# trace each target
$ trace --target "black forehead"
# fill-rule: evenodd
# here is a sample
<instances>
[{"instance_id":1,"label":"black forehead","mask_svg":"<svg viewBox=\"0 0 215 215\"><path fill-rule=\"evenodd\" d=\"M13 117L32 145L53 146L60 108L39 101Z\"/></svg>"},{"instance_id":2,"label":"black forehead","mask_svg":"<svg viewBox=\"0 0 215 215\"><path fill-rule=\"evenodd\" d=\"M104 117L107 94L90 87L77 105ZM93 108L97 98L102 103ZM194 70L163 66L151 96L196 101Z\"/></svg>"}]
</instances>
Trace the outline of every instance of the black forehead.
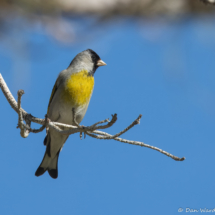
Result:
<instances>
[{"instance_id":1,"label":"black forehead","mask_svg":"<svg viewBox=\"0 0 215 215\"><path fill-rule=\"evenodd\" d=\"M90 49L87 49L87 50L90 54L93 61L96 62L100 59L99 55L97 53Z\"/></svg>"}]
</instances>

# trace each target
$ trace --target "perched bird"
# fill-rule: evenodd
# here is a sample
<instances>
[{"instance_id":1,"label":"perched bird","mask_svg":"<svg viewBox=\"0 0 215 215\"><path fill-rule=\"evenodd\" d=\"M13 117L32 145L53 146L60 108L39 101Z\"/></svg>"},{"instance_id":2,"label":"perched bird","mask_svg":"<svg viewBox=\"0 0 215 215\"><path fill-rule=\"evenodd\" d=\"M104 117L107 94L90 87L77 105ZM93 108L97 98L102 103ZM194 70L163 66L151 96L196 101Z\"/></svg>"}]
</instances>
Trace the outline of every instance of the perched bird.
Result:
<instances>
[{"instance_id":1,"label":"perched bird","mask_svg":"<svg viewBox=\"0 0 215 215\"><path fill-rule=\"evenodd\" d=\"M94 86L94 73L98 67L106 65L94 51L90 49L87 49L77 55L72 61L67 69L62 71L59 75L53 88L49 102L47 114L48 118L55 122L73 125L73 109L76 117L76 122L79 123L81 122L87 110ZM52 178L58 178L58 160L59 154L64 144L68 137L67 135L64 135L51 128L50 127L44 140L44 145L46 145L46 149L45 154L42 161L35 174L37 176L44 174L47 170L49 174Z\"/></svg>"}]
</instances>

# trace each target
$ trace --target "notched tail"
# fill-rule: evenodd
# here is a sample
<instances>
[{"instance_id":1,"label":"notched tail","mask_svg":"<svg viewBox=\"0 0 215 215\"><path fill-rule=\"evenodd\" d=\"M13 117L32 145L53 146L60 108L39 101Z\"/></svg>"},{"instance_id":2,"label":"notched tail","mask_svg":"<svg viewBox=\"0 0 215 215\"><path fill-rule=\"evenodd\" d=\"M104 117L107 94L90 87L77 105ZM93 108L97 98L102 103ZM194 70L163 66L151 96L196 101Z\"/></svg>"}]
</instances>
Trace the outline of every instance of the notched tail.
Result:
<instances>
[{"instance_id":1,"label":"notched tail","mask_svg":"<svg viewBox=\"0 0 215 215\"><path fill-rule=\"evenodd\" d=\"M49 157L49 154L48 156L47 151L45 154L43 160L38 168L35 173L35 176L39 176L43 175L47 170L49 174L52 178L56 179L58 176L58 159L60 150L54 158Z\"/></svg>"},{"instance_id":2,"label":"notched tail","mask_svg":"<svg viewBox=\"0 0 215 215\"><path fill-rule=\"evenodd\" d=\"M42 161L40 165L36 171L35 174L35 176L40 176L42 175L48 170L49 175L53 178L56 179L58 176L58 159L60 151L60 149L54 158L51 158L50 152L51 146L50 142L51 139L49 133L48 133L44 140L44 145L46 145L46 151Z\"/></svg>"}]
</instances>

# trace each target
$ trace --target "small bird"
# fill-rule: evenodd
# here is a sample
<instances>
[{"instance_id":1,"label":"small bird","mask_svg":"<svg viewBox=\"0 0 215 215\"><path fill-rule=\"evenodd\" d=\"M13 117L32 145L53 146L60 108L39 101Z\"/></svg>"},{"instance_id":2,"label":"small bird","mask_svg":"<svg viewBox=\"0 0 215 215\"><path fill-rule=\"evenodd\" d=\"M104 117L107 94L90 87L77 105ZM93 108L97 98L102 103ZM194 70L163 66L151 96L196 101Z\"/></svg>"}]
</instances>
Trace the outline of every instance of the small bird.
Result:
<instances>
[{"instance_id":1,"label":"small bird","mask_svg":"<svg viewBox=\"0 0 215 215\"><path fill-rule=\"evenodd\" d=\"M75 117L78 124L81 122L87 110L93 90L94 86L94 74L96 70L99 66L103 66L107 64L99 58L97 53L90 49L87 49L77 55L72 61L67 69L60 72L52 91L48 106L47 117L53 121L56 122L73 125L73 110L75 113ZM35 174L37 176L43 175L47 170L49 174L54 179L58 177L58 160L59 154L64 144L69 136L61 134L55 130L50 127L47 132L46 136L44 140L44 145L46 145L46 150L42 161Z\"/></svg>"}]
</instances>

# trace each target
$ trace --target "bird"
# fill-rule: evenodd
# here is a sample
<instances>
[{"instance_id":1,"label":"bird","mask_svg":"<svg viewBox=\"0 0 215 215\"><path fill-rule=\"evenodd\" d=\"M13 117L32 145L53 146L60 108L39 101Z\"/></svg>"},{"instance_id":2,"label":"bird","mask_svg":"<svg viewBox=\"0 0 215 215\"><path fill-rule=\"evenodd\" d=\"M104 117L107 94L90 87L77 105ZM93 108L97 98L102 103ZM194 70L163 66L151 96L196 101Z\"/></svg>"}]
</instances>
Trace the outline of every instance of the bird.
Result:
<instances>
[{"instance_id":1,"label":"bird","mask_svg":"<svg viewBox=\"0 0 215 215\"><path fill-rule=\"evenodd\" d=\"M68 68L60 72L53 88L49 102L47 112L47 116L51 121L56 122L67 124L74 125L73 115L75 114L76 123L80 124L87 110L90 101L94 86L94 75L98 67L107 65L104 61L102 61L98 54L94 50L88 49L77 54L68 67ZM46 146L46 150L42 161L35 173L35 176L41 176L47 171L52 178L56 179L58 176L58 159L61 149L70 135L61 134L52 128L49 127L47 130L46 136L44 140L44 145Z\"/></svg>"}]
</instances>

